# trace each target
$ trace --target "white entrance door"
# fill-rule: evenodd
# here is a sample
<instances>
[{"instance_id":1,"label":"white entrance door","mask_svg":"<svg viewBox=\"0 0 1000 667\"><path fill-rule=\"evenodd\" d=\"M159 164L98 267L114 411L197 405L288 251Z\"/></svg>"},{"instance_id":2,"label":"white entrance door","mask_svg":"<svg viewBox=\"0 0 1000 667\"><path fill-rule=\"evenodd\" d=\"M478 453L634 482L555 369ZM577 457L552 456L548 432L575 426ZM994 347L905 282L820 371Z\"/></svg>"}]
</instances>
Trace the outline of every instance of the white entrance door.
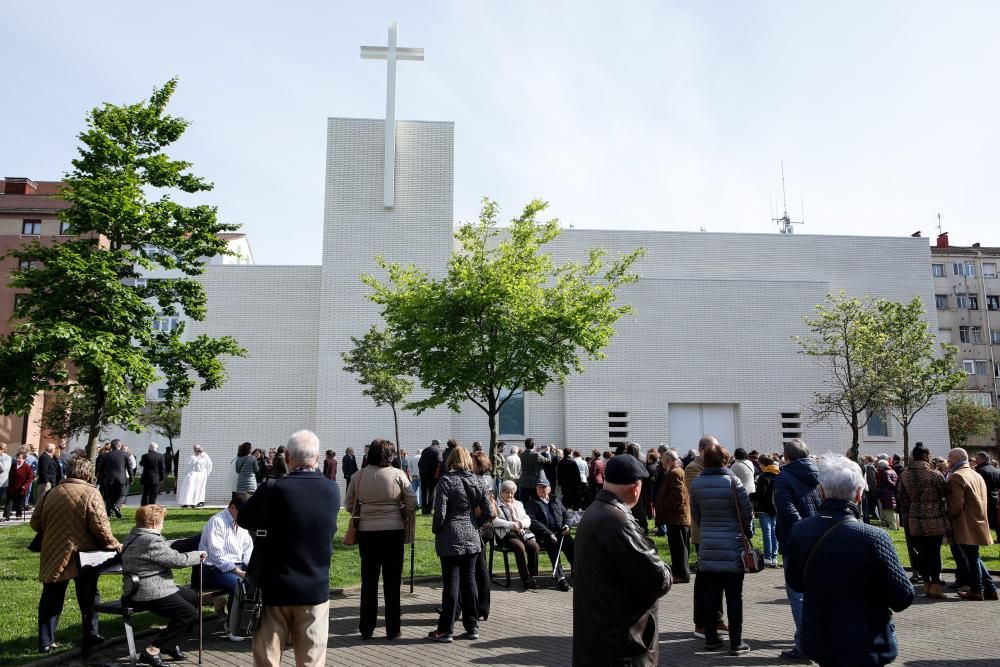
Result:
<instances>
[{"instance_id":1,"label":"white entrance door","mask_svg":"<svg viewBox=\"0 0 1000 667\"><path fill-rule=\"evenodd\" d=\"M676 447L682 455L690 449L697 449L697 444L702 435L715 435L728 450L732 451L737 447L736 404L704 404L670 403L668 409L670 447Z\"/></svg>"}]
</instances>

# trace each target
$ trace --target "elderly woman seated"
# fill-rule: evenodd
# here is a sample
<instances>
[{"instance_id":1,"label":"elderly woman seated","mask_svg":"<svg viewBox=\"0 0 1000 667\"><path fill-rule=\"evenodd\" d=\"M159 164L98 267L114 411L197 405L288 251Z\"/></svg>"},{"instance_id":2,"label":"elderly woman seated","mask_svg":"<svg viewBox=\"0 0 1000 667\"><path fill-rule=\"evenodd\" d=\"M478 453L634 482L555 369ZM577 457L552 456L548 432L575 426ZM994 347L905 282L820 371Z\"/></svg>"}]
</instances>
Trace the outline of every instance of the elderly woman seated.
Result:
<instances>
[{"instance_id":1,"label":"elderly woman seated","mask_svg":"<svg viewBox=\"0 0 1000 667\"><path fill-rule=\"evenodd\" d=\"M534 578L537 574L539 546L531 530L532 520L527 514L521 502L513 498L517 487L515 481L507 480L502 484L498 506L498 515L492 522L497 542L514 553L518 571L524 589L538 589Z\"/></svg>"},{"instance_id":2,"label":"elderly woman seated","mask_svg":"<svg viewBox=\"0 0 1000 667\"><path fill-rule=\"evenodd\" d=\"M128 592L136 609L150 611L167 619L169 623L152 641L150 646L140 655L139 662L157 667L165 665L160 654L165 654L176 660L185 660L179 645L197 618L198 594L190 588L179 588L174 582L171 569L178 567L192 567L205 559L205 552L197 551L184 553L173 550L161 535L167 509L155 504L140 507L135 514L136 525L124 542L122 549L122 568L125 573L138 575L138 587Z\"/></svg>"}]
</instances>

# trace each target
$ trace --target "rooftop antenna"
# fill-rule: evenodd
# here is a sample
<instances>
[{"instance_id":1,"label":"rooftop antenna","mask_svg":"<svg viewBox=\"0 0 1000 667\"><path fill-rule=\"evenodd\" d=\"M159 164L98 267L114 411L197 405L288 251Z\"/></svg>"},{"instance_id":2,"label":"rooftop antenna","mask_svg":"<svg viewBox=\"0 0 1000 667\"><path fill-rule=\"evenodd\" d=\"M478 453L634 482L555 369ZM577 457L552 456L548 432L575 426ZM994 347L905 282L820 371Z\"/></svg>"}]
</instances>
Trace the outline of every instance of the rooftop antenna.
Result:
<instances>
[{"instance_id":1,"label":"rooftop antenna","mask_svg":"<svg viewBox=\"0 0 1000 667\"><path fill-rule=\"evenodd\" d=\"M804 197L802 201L802 214L803 219L798 221L791 220L787 210L787 204L785 188L785 182L783 166L783 159L780 164L782 188L783 208L783 216L776 218L772 216L772 221L778 224L780 234L793 234L793 229L792 225L797 224L804 224Z\"/></svg>"},{"instance_id":2,"label":"rooftop antenna","mask_svg":"<svg viewBox=\"0 0 1000 667\"><path fill-rule=\"evenodd\" d=\"M938 212L937 215L938 224L937 225L938 234L939 236L943 233L942 229L941 220L942 217L940 212Z\"/></svg>"}]
</instances>

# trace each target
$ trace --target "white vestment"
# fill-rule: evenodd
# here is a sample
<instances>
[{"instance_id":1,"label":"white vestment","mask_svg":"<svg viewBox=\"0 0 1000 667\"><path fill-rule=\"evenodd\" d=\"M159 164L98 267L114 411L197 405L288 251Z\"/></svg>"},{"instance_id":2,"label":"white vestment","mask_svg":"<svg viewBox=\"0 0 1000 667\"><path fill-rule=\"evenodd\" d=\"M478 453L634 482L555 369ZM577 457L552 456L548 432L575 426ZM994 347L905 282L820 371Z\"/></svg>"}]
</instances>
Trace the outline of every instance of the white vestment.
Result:
<instances>
[{"instance_id":1,"label":"white vestment","mask_svg":"<svg viewBox=\"0 0 1000 667\"><path fill-rule=\"evenodd\" d=\"M204 502L208 477L212 470L212 461L206 453L192 455L188 462L185 477L178 495L178 505L195 505Z\"/></svg>"}]
</instances>

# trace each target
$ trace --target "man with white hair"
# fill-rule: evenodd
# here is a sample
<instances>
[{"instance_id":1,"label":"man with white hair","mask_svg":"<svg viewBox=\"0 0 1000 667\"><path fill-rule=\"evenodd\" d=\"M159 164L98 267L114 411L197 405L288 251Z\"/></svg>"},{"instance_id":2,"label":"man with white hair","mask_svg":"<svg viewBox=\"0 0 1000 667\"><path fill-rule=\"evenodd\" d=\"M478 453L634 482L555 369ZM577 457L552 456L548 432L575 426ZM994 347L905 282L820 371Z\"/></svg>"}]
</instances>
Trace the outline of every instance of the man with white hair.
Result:
<instances>
[{"instance_id":1,"label":"man with white hair","mask_svg":"<svg viewBox=\"0 0 1000 667\"><path fill-rule=\"evenodd\" d=\"M269 480L238 510L237 523L257 537L247 575L248 580L261 587L264 607L260 625L253 639L254 667L279 666L286 642L291 641L298 667L313 667L325 664L329 624L329 574L332 540L336 527L336 515L329 510L338 501L335 484L316 470L320 451L319 440L312 431L302 430L291 435L287 446L288 474L279 479Z\"/></svg>"},{"instance_id":2,"label":"man with white hair","mask_svg":"<svg viewBox=\"0 0 1000 667\"><path fill-rule=\"evenodd\" d=\"M142 468L141 481L143 488L143 492L140 505L156 504L160 485L167 478L165 456L158 452L158 443L150 442L147 452L141 458L139 464Z\"/></svg>"},{"instance_id":3,"label":"man with white hair","mask_svg":"<svg viewBox=\"0 0 1000 667\"><path fill-rule=\"evenodd\" d=\"M958 593L962 599L977 601L998 599L997 589L979 554L979 547L993 544L986 514L988 492L984 479L970 467L968 454L964 448L954 448L947 453L949 466L947 508L952 530L951 541L955 548L953 552L962 559L959 569L971 590Z\"/></svg>"},{"instance_id":4,"label":"man with white hair","mask_svg":"<svg viewBox=\"0 0 1000 667\"><path fill-rule=\"evenodd\" d=\"M801 653L825 667L863 667L889 664L896 658L898 651L891 614L906 609L913 601L914 591L898 558L892 541L886 533L861 521L861 501L866 482L858 465L846 458L828 453L822 457L819 466L819 492L822 498L818 513L795 523L785 545L785 573L787 587L803 595L800 629Z\"/></svg>"}]
</instances>

